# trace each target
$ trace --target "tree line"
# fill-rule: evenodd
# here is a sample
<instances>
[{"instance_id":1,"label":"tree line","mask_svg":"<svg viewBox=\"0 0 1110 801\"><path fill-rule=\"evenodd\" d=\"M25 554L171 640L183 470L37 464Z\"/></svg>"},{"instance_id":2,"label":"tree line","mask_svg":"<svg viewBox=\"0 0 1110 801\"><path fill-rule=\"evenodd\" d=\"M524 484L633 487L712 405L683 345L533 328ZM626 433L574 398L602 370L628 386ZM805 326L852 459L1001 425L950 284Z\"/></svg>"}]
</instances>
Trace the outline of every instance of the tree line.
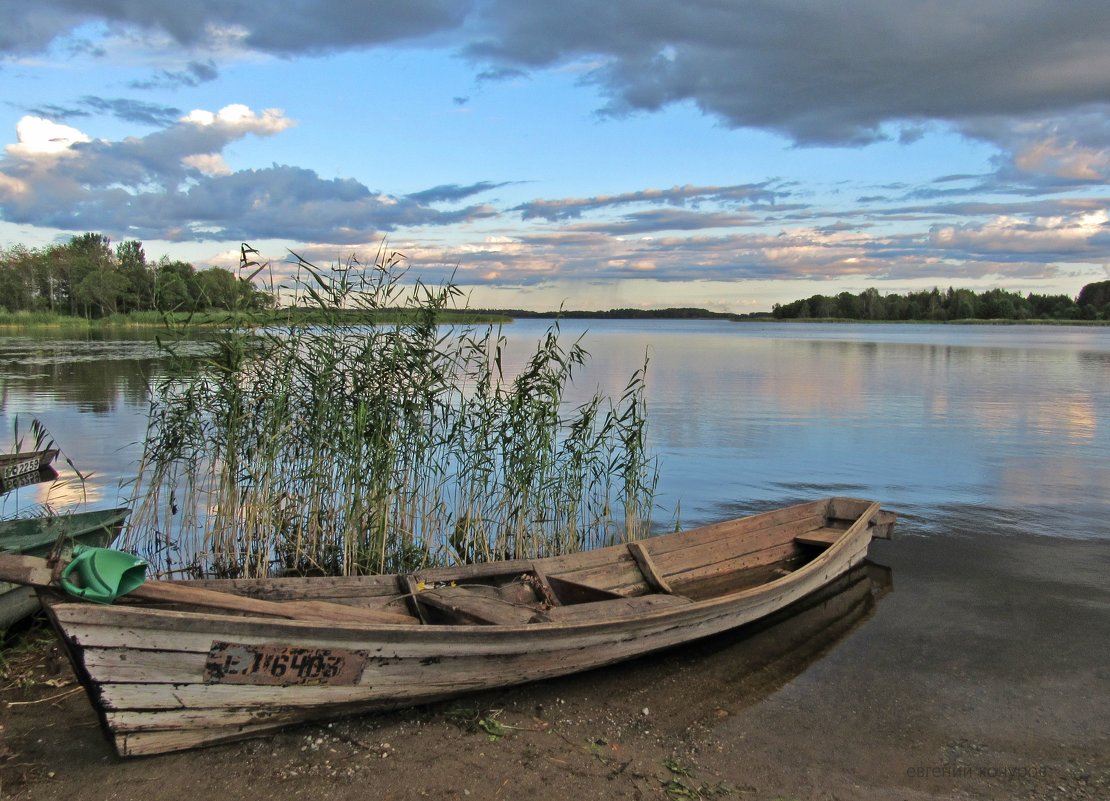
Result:
<instances>
[{"instance_id":1,"label":"tree line","mask_svg":"<svg viewBox=\"0 0 1110 801\"><path fill-rule=\"evenodd\" d=\"M67 243L32 249L20 244L0 249L0 308L8 312L31 311L95 318L134 311L198 311L210 309L261 309L273 306L272 295L255 289L250 282L219 266L198 270L192 264L164 257L149 263L141 241L126 240L113 247L108 237L94 232L73 236ZM979 293L966 289L931 290L883 296L872 287L856 295L845 291L834 296L817 295L772 307L774 319L823 319L945 321L971 319L996 320L1110 320L1110 280L1085 285L1078 296L1026 294L996 288ZM735 315L718 315L699 309L634 310L624 309L603 312L506 312L511 316L698 318L720 316L736 319Z\"/></svg>"},{"instance_id":2,"label":"tree line","mask_svg":"<svg viewBox=\"0 0 1110 801\"><path fill-rule=\"evenodd\" d=\"M572 310L542 311L518 309L505 309L475 310L476 314L501 315L514 319L620 319L643 320L660 319L683 320L713 320L720 319L738 321L753 316L729 313L715 312L700 308L686 307L673 307L660 309L622 308L606 310Z\"/></svg>"},{"instance_id":3,"label":"tree line","mask_svg":"<svg viewBox=\"0 0 1110 801\"><path fill-rule=\"evenodd\" d=\"M937 288L904 294L880 295L876 289L870 288L858 294L843 292L835 296L816 295L786 304L775 304L771 314L778 319L836 318L841 319L899 321L911 320L934 321L969 320L1110 320L1110 280L1085 285L1078 296L1023 294L1002 289L993 289L978 293L968 289L949 288L943 292Z\"/></svg>"},{"instance_id":4,"label":"tree line","mask_svg":"<svg viewBox=\"0 0 1110 801\"><path fill-rule=\"evenodd\" d=\"M34 249L19 245L0 249L0 308L9 312L30 311L96 318L135 311L195 311L211 309L265 308L273 304L270 295L255 289L250 282L223 268L215 267L199 270L189 263L164 257L153 263L148 262L142 243L136 240L123 241L113 248L108 237L94 232L71 237L68 242Z\"/></svg>"}]
</instances>

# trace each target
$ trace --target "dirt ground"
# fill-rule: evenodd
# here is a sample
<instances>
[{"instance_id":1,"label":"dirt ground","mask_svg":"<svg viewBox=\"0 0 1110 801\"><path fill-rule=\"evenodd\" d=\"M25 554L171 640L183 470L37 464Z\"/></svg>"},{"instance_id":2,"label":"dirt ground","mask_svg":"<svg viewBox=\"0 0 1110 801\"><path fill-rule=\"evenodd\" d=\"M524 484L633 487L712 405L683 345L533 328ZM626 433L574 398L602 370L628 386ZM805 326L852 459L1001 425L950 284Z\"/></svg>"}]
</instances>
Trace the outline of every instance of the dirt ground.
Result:
<instances>
[{"instance_id":1,"label":"dirt ground","mask_svg":"<svg viewBox=\"0 0 1110 801\"><path fill-rule=\"evenodd\" d=\"M910 537L872 546L872 558L892 570L875 569L781 619L666 653L589 673L410 710L292 729L272 736L183 753L128 760L116 758L91 707L46 629L30 630L4 652L0 699L0 798L112 801L189 798L438 799L740 799L750 801L781 799L1110 799L1110 673L1104 650L1110 639L1110 552L1105 543L1031 539Z\"/></svg>"}]
</instances>

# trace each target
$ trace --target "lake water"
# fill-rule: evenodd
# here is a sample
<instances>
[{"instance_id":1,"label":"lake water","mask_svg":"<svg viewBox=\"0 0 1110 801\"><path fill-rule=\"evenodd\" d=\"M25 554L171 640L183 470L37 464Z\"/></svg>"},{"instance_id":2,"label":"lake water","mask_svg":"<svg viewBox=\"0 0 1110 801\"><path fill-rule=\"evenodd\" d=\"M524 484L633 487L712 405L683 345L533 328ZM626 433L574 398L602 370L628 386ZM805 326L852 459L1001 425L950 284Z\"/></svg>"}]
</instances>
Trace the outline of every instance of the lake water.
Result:
<instances>
[{"instance_id":1,"label":"lake water","mask_svg":"<svg viewBox=\"0 0 1110 801\"><path fill-rule=\"evenodd\" d=\"M874 499L900 514L896 540L873 542L869 555L890 570L864 615L826 624L842 599L824 601L816 625L795 630L808 612L759 634L748 633L519 691L523 707L603 697L606 719L645 721L641 709L651 707L652 727L678 726L670 743L691 748L707 770L741 788L759 784L759 797L946 798L1096 798L1110 785L1110 703L1106 655L1110 626L1110 328L992 327L567 321L561 331L570 338L583 332L593 359L578 380L579 397L598 387L616 394L648 354L650 441L661 462L658 526L703 523L835 493ZM0 338L0 433L39 417L87 478L83 488L63 464L63 483L27 486L0 498L0 517L35 512L43 503L62 510L86 496L91 507L126 500L145 429L148 379L160 370L153 342L36 340ZM508 325L510 373L547 327L542 320ZM88 765L122 769L90 746ZM142 763L133 763L136 787L149 780Z\"/></svg>"},{"instance_id":2,"label":"lake water","mask_svg":"<svg viewBox=\"0 0 1110 801\"><path fill-rule=\"evenodd\" d=\"M1010 531L1071 538L1110 538L1110 328L1016 326L992 327L826 324L740 324L711 321L570 321L560 324L567 342L580 335L592 358L576 380L576 395L583 396L597 388L618 395L631 373L649 357L648 404L652 449L661 461L656 525L698 524L823 495L843 494L876 499L901 514L903 532L944 533L957 521L974 519L994 532ZM9 337L0 340L0 436L11 441L17 417L22 432L34 417L44 422L74 466L88 477L82 485L64 464L61 483L30 486L0 497L0 517L26 513L43 504L59 509L84 501L93 506L126 501L145 430L148 380L160 369L157 348L150 340L70 340ZM507 326L509 374L550 323L530 319Z\"/></svg>"}]
</instances>

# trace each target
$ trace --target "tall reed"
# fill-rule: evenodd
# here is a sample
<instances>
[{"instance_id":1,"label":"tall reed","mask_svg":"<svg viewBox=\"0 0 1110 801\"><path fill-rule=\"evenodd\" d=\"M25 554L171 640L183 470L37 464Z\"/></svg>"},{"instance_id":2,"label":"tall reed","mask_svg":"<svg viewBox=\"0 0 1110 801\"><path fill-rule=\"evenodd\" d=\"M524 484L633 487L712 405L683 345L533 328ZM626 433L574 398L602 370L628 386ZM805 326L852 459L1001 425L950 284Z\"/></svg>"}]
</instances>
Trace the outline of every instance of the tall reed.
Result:
<instances>
[{"instance_id":1,"label":"tall reed","mask_svg":"<svg viewBox=\"0 0 1110 801\"><path fill-rule=\"evenodd\" d=\"M153 384L148 430L127 544L144 552L164 572L256 578L276 574L352 574L404 571L427 565L544 556L645 535L658 471L645 443L644 367L636 371L617 402L598 394L572 408L564 395L588 355L579 340L566 346L555 323L516 375L506 375L501 364L507 341L500 328L438 325L442 312L455 308L462 292L452 283L437 287L407 282L402 256L383 253L367 268L352 260L326 271L298 257L299 277L286 289L314 313L291 315L284 325L243 325L219 332L205 355L172 349L166 375ZM368 311L403 308L391 321L351 327L346 321L352 308ZM253 252L244 247L242 269L254 271Z\"/></svg>"}]
</instances>

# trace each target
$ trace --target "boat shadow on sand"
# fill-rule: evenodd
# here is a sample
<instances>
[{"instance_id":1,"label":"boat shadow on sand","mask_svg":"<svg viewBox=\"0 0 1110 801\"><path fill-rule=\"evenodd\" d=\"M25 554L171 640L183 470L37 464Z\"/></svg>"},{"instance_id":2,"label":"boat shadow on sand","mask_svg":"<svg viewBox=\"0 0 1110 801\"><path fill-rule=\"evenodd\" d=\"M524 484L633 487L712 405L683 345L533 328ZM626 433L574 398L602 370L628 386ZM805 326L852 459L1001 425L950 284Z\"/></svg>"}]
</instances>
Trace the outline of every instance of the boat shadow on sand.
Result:
<instances>
[{"instance_id":1,"label":"boat shadow on sand","mask_svg":"<svg viewBox=\"0 0 1110 801\"><path fill-rule=\"evenodd\" d=\"M758 703L792 681L837 647L873 615L880 600L894 589L892 569L866 560L826 586L767 617L736 629L631 661L529 685L482 693L461 702L473 707L498 707L512 701L542 705L545 699L585 695L601 700L602 705L638 711L648 707L654 727L678 731ZM433 704L431 710L448 711L460 701Z\"/></svg>"}]
</instances>

